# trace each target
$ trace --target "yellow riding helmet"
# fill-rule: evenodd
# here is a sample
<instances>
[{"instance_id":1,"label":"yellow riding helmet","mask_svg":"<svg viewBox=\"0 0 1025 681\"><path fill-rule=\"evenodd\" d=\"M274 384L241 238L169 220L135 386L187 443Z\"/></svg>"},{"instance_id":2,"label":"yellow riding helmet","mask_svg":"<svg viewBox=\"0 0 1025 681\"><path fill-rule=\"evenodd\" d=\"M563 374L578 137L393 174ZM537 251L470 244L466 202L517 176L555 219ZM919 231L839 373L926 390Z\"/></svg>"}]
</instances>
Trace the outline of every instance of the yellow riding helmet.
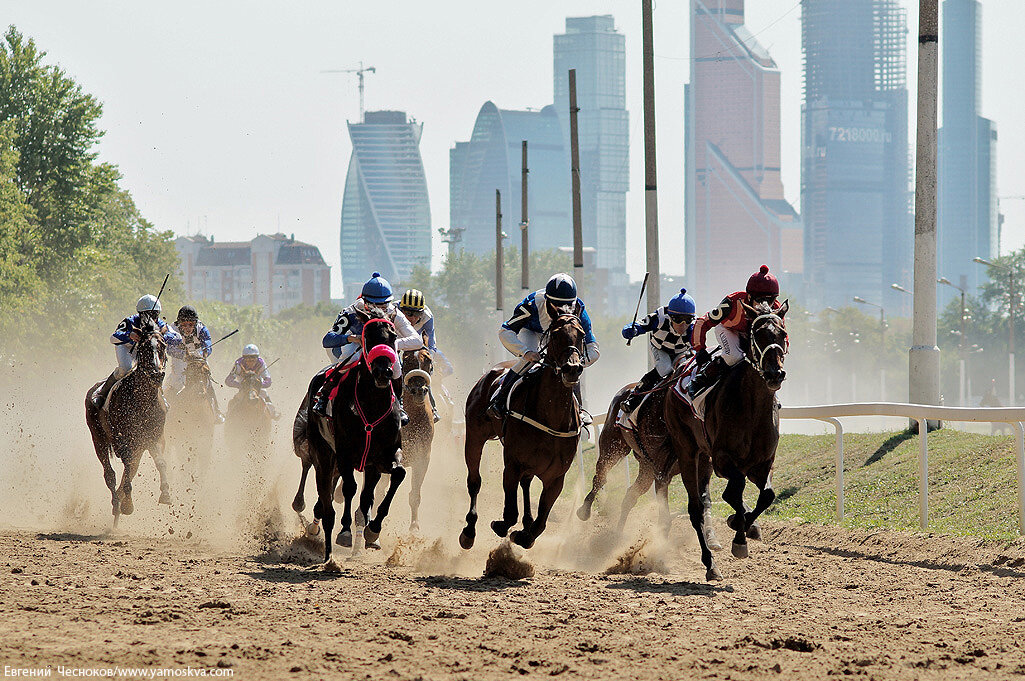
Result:
<instances>
[{"instance_id":1,"label":"yellow riding helmet","mask_svg":"<svg viewBox=\"0 0 1025 681\"><path fill-rule=\"evenodd\" d=\"M425 297L422 291L414 289L408 289L403 295L400 301L399 308L410 309L420 311L425 308Z\"/></svg>"}]
</instances>

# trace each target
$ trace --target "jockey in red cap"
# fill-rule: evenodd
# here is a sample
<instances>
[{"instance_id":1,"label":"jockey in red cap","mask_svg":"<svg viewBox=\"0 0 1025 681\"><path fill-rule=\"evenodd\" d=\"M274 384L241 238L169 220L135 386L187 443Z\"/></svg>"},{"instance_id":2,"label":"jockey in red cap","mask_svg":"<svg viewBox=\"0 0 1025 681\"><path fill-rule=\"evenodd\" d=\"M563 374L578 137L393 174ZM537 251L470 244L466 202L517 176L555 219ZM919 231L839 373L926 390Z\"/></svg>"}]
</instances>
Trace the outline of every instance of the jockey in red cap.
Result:
<instances>
[{"instance_id":1,"label":"jockey in red cap","mask_svg":"<svg viewBox=\"0 0 1025 681\"><path fill-rule=\"evenodd\" d=\"M744 359L750 321L743 304L752 305L765 302L774 310L781 308L777 298L779 294L779 281L770 273L768 265L763 265L749 278L745 290L732 293L725 297L718 306L701 317L694 323L691 341L699 368L698 372L687 389L691 398L713 383L725 367L732 367ZM714 329L721 351L713 360L706 349L706 337L709 330Z\"/></svg>"}]
</instances>

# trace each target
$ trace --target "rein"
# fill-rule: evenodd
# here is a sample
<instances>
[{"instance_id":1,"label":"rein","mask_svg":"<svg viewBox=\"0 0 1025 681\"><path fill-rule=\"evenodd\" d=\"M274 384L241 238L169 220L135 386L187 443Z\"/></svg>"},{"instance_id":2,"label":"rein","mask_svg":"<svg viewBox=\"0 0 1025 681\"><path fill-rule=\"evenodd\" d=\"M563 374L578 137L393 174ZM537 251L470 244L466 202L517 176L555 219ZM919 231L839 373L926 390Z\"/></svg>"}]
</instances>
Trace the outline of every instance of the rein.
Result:
<instances>
[{"instance_id":1,"label":"rein","mask_svg":"<svg viewBox=\"0 0 1025 681\"><path fill-rule=\"evenodd\" d=\"M764 320L772 320L781 321L780 317L773 312L758 315L751 323L750 328L751 329L750 336L751 360L759 374L764 376L764 370L763 363L766 356L772 349L778 349L783 356L788 353L788 338L785 342L787 347L778 343L773 343L768 345L763 348L758 346L754 332L755 325ZM784 338L787 338L786 334L784 329Z\"/></svg>"},{"instance_id":2,"label":"rein","mask_svg":"<svg viewBox=\"0 0 1025 681\"><path fill-rule=\"evenodd\" d=\"M358 371L354 383L354 403L356 408L356 412L360 419L364 427L364 436L365 440L363 453L357 471L362 472L364 471L370 448L374 428L384 421L392 413L395 401L394 388L389 383L389 390L391 394L389 406L381 416L371 423L363 411L359 400L358 389L360 374Z\"/></svg>"}]
</instances>

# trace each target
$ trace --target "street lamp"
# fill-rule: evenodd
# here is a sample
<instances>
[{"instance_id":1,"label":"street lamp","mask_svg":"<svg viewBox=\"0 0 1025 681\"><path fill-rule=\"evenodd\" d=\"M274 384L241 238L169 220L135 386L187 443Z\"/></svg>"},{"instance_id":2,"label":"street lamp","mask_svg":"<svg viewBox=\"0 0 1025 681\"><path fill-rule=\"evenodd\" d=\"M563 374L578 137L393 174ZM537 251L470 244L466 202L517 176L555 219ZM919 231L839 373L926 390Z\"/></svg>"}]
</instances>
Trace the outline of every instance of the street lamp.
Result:
<instances>
[{"instance_id":1,"label":"street lamp","mask_svg":"<svg viewBox=\"0 0 1025 681\"><path fill-rule=\"evenodd\" d=\"M891 283L891 289L904 293L910 296L914 296L913 292L896 283Z\"/></svg>"},{"instance_id":2,"label":"street lamp","mask_svg":"<svg viewBox=\"0 0 1025 681\"><path fill-rule=\"evenodd\" d=\"M879 308L880 312L880 334L881 338L879 352L877 356L880 368L880 400L885 402L885 369L883 363L883 359L885 352L885 332L886 328L885 315L885 311L883 306L866 300L858 296L854 296L853 301L860 304Z\"/></svg>"},{"instance_id":3,"label":"street lamp","mask_svg":"<svg viewBox=\"0 0 1025 681\"><path fill-rule=\"evenodd\" d=\"M952 287L960 292L961 302L961 325L959 349L959 368L960 372L959 389L959 406L966 406L965 349L966 351L966 321L967 317L966 302L966 290L963 288L954 284L945 277L938 278L938 283Z\"/></svg>"},{"instance_id":4,"label":"street lamp","mask_svg":"<svg viewBox=\"0 0 1025 681\"><path fill-rule=\"evenodd\" d=\"M1009 280L1008 296L1009 300L1009 314L1008 318L1009 326L1009 406L1014 405L1015 401L1015 344L1014 321L1015 295L1015 284L1014 271L1012 267L996 263L978 256L972 259L973 262L1007 272Z\"/></svg>"}]
</instances>

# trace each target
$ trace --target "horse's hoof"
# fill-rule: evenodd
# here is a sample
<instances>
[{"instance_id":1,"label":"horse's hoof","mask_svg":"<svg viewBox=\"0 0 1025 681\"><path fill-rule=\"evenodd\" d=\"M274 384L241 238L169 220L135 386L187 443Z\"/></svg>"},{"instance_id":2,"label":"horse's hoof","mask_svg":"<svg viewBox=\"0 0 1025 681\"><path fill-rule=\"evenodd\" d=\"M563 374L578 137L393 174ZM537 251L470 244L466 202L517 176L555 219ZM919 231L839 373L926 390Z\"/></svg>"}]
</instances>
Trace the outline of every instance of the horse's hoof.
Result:
<instances>
[{"instance_id":1,"label":"horse's hoof","mask_svg":"<svg viewBox=\"0 0 1025 681\"><path fill-rule=\"evenodd\" d=\"M746 534L747 538L755 540L761 541L762 537L760 526L756 523L752 523L752 525L747 529Z\"/></svg>"},{"instance_id":2,"label":"horse's hoof","mask_svg":"<svg viewBox=\"0 0 1025 681\"><path fill-rule=\"evenodd\" d=\"M734 557L739 558L747 558L749 555L747 543L741 544L733 541L732 548L732 553Z\"/></svg>"},{"instance_id":3,"label":"horse's hoof","mask_svg":"<svg viewBox=\"0 0 1025 681\"><path fill-rule=\"evenodd\" d=\"M576 512L578 519L582 521L588 521L591 515L591 509L584 506L581 506Z\"/></svg>"},{"instance_id":4,"label":"horse's hoof","mask_svg":"<svg viewBox=\"0 0 1025 681\"><path fill-rule=\"evenodd\" d=\"M336 543L341 546L348 548L352 547L353 543L352 535L351 531L343 531L337 536Z\"/></svg>"},{"instance_id":5,"label":"horse's hoof","mask_svg":"<svg viewBox=\"0 0 1025 681\"><path fill-rule=\"evenodd\" d=\"M706 544L709 549L717 551L722 550L723 547L720 541L717 537L714 532L710 531L705 535L706 540Z\"/></svg>"},{"instance_id":6,"label":"horse's hoof","mask_svg":"<svg viewBox=\"0 0 1025 681\"><path fill-rule=\"evenodd\" d=\"M525 549L530 549L534 543L534 539L528 537L525 532L519 531L515 531L509 535L509 540Z\"/></svg>"},{"instance_id":7,"label":"horse's hoof","mask_svg":"<svg viewBox=\"0 0 1025 681\"><path fill-rule=\"evenodd\" d=\"M371 547L371 544L377 544L377 540L379 539L380 533L379 531L374 531L368 527L364 531L364 537L366 544L367 548L380 548L379 545Z\"/></svg>"},{"instance_id":8,"label":"horse's hoof","mask_svg":"<svg viewBox=\"0 0 1025 681\"><path fill-rule=\"evenodd\" d=\"M713 565L706 569L706 581L721 581L723 578L721 573L715 565Z\"/></svg>"},{"instance_id":9,"label":"horse's hoof","mask_svg":"<svg viewBox=\"0 0 1025 681\"><path fill-rule=\"evenodd\" d=\"M322 568L325 573L341 573L341 568L337 561L332 556L323 564Z\"/></svg>"},{"instance_id":10,"label":"horse's hoof","mask_svg":"<svg viewBox=\"0 0 1025 681\"><path fill-rule=\"evenodd\" d=\"M131 515L134 511L134 505L132 500L129 496L122 499L120 506L120 513L123 515Z\"/></svg>"},{"instance_id":11,"label":"horse's hoof","mask_svg":"<svg viewBox=\"0 0 1025 681\"><path fill-rule=\"evenodd\" d=\"M305 532L307 536L316 536L320 534L320 524L318 521L314 521L305 527Z\"/></svg>"},{"instance_id":12,"label":"horse's hoof","mask_svg":"<svg viewBox=\"0 0 1025 681\"><path fill-rule=\"evenodd\" d=\"M415 520L410 522L409 531L410 533L419 532L420 530L420 524L416 521Z\"/></svg>"},{"instance_id":13,"label":"horse's hoof","mask_svg":"<svg viewBox=\"0 0 1025 681\"><path fill-rule=\"evenodd\" d=\"M467 550L473 547L475 539L475 536L468 534L465 530L459 534L459 543L462 549Z\"/></svg>"},{"instance_id":14,"label":"horse's hoof","mask_svg":"<svg viewBox=\"0 0 1025 681\"><path fill-rule=\"evenodd\" d=\"M376 540L371 540L365 537L365 548L369 549L378 550L382 548L380 543Z\"/></svg>"},{"instance_id":15,"label":"horse's hoof","mask_svg":"<svg viewBox=\"0 0 1025 681\"><path fill-rule=\"evenodd\" d=\"M492 521L490 525L492 529L498 537L502 538L506 537L509 527L502 521Z\"/></svg>"},{"instance_id":16,"label":"horse's hoof","mask_svg":"<svg viewBox=\"0 0 1025 681\"><path fill-rule=\"evenodd\" d=\"M160 496L158 500L158 504L162 504L169 505L173 502L170 493L166 490L162 490Z\"/></svg>"},{"instance_id":17,"label":"horse's hoof","mask_svg":"<svg viewBox=\"0 0 1025 681\"><path fill-rule=\"evenodd\" d=\"M732 530L737 531L736 520L736 514L731 514L727 517L726 522L727 526Z\"/></svg>"}]
</instances>

